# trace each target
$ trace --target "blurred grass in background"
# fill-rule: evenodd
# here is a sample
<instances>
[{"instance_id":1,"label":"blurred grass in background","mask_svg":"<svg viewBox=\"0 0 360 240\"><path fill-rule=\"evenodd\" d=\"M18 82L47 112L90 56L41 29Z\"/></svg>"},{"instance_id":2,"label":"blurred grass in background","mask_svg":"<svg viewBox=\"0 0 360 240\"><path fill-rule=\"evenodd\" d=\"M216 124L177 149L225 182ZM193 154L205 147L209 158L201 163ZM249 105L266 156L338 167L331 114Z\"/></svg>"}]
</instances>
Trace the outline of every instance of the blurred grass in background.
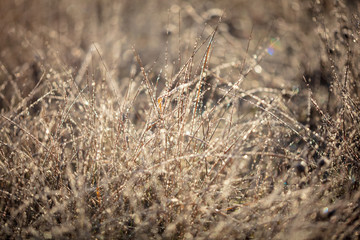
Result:
<instances>
[{"instance_id":1,"label":"blurred grass in background","mask_svg":"<svg viewBox=\"0 0 360 240\"><path fill-rule=\"evenodd\" d=\"M69 1L26 1L0 1L0 223L0 237L6 239L28 238L41 239L226 239L357 239L360 231L359 209L359 119L359 5L354 1L155 1Z\"/></svg>"}]
</instances>

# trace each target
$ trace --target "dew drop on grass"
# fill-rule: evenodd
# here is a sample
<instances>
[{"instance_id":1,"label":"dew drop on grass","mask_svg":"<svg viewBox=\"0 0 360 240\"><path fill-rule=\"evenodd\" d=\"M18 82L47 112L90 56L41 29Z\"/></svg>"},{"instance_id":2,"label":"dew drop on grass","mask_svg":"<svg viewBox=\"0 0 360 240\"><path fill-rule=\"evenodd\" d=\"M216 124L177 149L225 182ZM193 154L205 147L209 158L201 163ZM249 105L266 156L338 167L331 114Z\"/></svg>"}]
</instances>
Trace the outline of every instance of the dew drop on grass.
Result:
<instances>
[{"instance_id":1,"label":"dew drop on grass","mask_svg":"<svg viewBox=\"0 0 360 240\"><path fill-rule=\"evenodd\" d=\"M262 67L260 65L256 65L254 68L254 71L259 74L262 72Z\"/></svg>"},{"instance_id":2,"label":"dew drop on grass","mask_svg":"<svg viewBox=\"0 0 360 240\"><path fill-rule=\"evenodd\" d=\"M328 207L324 207L322 210L323 214L327 214L329 210Z\"/></svg>"},{"instance_id":3,"label":"dew drop on grass","mask_svg":"<svg viewBox=\"0 0 360 240\"><path fill-rule=\"evenodd\" d=\"M299 92L299 87L297 86L293 86L292 89L293 93L298 94Z\"/></svg>"},{"instance_id":4,"label":"dew drop on grass","mask_svg":"<svg viewBox=\"0 0 360 240\"><path fill-rule=\"evenodd\" d=\"M44 232L44 239L52 239L52 235L51 232L47 231L48 232Z\"/></svg>"}]
</instances>

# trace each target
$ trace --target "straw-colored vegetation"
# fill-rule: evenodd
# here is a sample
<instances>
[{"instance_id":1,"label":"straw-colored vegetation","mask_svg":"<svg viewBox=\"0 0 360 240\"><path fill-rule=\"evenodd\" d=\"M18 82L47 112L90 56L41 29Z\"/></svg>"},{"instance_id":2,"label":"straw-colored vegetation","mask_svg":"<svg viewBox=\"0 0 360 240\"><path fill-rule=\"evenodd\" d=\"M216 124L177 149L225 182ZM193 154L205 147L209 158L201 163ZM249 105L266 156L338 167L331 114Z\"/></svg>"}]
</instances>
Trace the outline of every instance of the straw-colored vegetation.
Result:
<instances>
[{"instance_id":1,"label":"straw-colored vegetation","mask_svg":"<svg viewBox=\"0 0 360 240\"><path fill-rule=\"evenodd\" d=\"M5 239L302 239L358 239L360 233L359 148L360 144L359 85L360 68L359 45L360 22L359 5L354 1L259 1L208 1L184 2L154 0L150 1L75 1L69 0L49 1L1 0L0 8L0 238Z\"/></svg>"}]
</instances>

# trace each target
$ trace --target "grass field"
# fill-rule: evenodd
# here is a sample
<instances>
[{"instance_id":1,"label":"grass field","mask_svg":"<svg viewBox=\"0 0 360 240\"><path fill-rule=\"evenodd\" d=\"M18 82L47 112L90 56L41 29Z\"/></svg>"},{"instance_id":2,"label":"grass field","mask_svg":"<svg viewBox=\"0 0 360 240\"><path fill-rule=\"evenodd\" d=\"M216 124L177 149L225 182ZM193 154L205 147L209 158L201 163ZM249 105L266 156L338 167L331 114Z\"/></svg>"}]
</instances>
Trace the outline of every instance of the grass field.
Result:
<instances>
[{"instance_id":1,"label":"grass field","mask_svg":"<svg viewBox=\"0 0 360 240\"><path fill-rule=\"evenodd\" d=\"M241 0L177 1L134 1L1 0L0 8L0 239L360 239L360 98L360 50L359 43L360 25L359 4L355 1L296 0L292 1Z\"/></svg>"}]
</instances>

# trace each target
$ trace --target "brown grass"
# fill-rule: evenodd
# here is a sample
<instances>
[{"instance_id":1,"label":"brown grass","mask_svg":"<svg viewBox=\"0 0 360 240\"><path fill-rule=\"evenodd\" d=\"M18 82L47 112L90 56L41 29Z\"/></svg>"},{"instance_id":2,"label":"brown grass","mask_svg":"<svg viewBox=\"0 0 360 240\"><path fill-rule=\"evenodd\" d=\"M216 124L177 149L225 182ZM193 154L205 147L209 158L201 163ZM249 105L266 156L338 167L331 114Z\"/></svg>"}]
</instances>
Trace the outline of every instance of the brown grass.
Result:
<instances>
[{"instance_id":1,"label":"brown grass","mask_svg":"<svg viewBox=\"0 0 360 240\"><path fill-rule=\"evenodd\" d=\"M186 3L147 1L15 1L8 0L0 3L0 196L0 238L7 239L294 239L358 239L360 232L359 148L360 144L359 85L359 40L360 26L359 5L350 1L227 1L213 1Z\"/></svg>"}]
</instances>

